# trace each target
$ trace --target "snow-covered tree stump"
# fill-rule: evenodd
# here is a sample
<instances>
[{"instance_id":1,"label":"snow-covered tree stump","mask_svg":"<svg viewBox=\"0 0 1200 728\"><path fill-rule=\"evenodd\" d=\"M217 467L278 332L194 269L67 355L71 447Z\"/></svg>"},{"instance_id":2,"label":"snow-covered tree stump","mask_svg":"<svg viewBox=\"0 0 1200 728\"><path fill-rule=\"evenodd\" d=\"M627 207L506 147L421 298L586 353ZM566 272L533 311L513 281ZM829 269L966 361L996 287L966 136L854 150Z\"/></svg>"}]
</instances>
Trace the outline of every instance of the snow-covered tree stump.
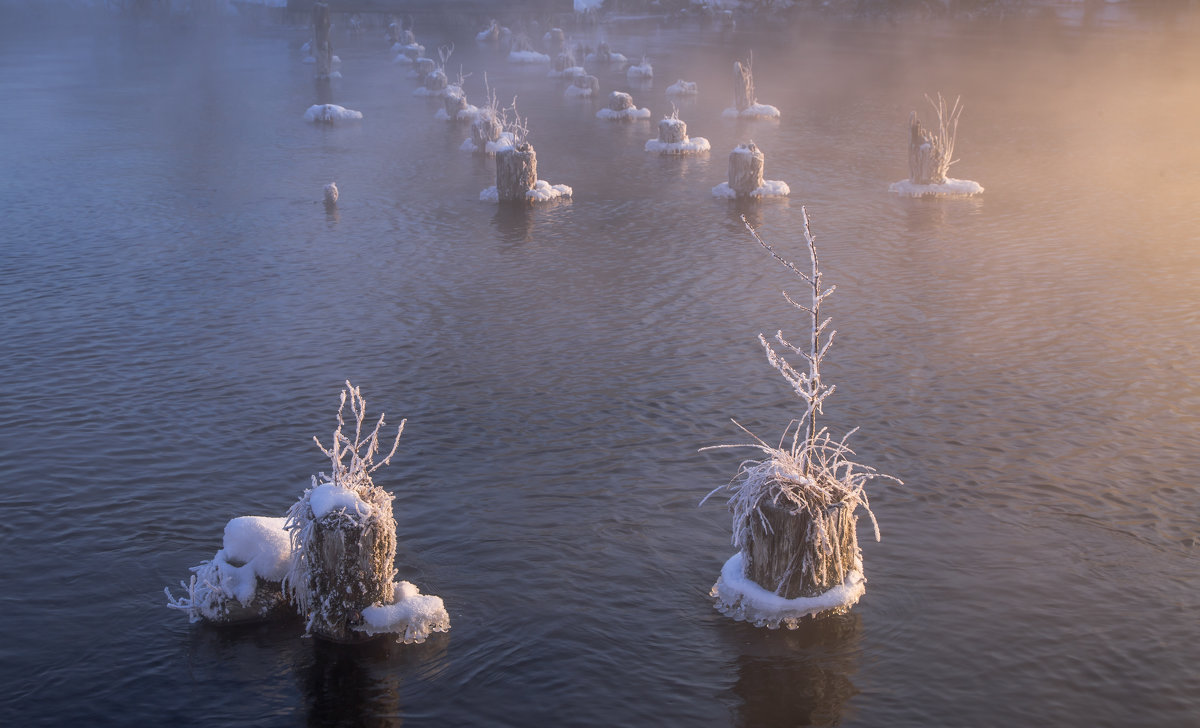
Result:
<instances>
[{"instance_id":1,"label":"snow-covered tree stump","mask_svg":"<svg viewBox=\"0 0 1200 728\"><path fill-rule=\"evenodd\" d=\"M664 118L658 122L658 142L661 144L681 144L688 141L687 128L686 122L681 119L675 118Z\"/></svg>"},{"instance_id":2,"label":"snow-covered tree stump","mask_svg":"<svg viewBox=\"0 0 1200 728\"><path fill-rule=\"evenodd\" d=\"M420 57L414 60L414 72L418 78L425 79L428 75L436 70L436 63L430 58L424 57Z\"/></svg>"},{"instance_id":3,"label":"snow-covered tree stump","mask_svg":"<svg viewBox=\"0 0 1200 728\"><path fill-rule=\"evenodd\" d=\"M439 68L435 68L434 70L426 74L423 81L423 86L426 92L426 95L435 96L443 93L449 84L446 75L443 70Z\"/></svg>"},{"instance_id":4,"label":"snow-covered tree stump","mask_svg":"<svg viewBox=\"0 0 1200 728\"><path fill-rule=\"evenodd\" d=\"M573 77L571 86L565 92L567 96L584 97L593 97L599 94L599 81L596 76L583 73Z\"/></svg>"},{"instance_id":5,"label":"snow-covered tree stump","mask_svg":"<svg viewBox=\"0 0 1200 728\"><path fill-rule=\"evenodd\" d=\"M476 151L484 152L489 142L493 143L500 139L503 128L503 124L493 111L484 108L472 123L470 139L473 143Z\"/></svg>"},{"instance_id":6,"label":"snow-covered tree stump","mask_svg":"<svg viewBox=\"0 0 1200 728\"><path fill-rule=\"evenodd\" d=\"M731 152L728 164L728 185L738 197L747 197L764 184L764 178L765 154L752 142L747 145L740 145Z\"/></svg>"},{"instance_id":7,"label":"snow-covered tree stump","mask_svg":"<svg viewBox=\"0 0 1200 728\"><path fill-rule=\"evenodd\" d=\"M537 167L536 152L531 144L526 142L501 150L496 153L496 188L499 202L528 202L527 193L534 188L537 182Z\"/></svg>"},{"instance_id":8,"label":"snow-covered tree stump","mask_svg":"<svg viewBox=\"0 0 1200 728\"><path fill-rule=\"evenodd\" d=\"M569 53L561 52L554 56L553 67L553 71L560 76L564 74L571 68L575 67L575 58Z\"/></svg>"},{"instance_id":9,"label":"snow-covered tree stump","mask_svg":"<svg viewBox=\"0 0 1200 728\"><path fill-rule=\"evenodd\" d=\"M857 518L854 514L854 504L835 503L824 509L824 524L817 525L804 511L794 513L783 507L772 504L759 505L762 520L753 519L749 524L749 537L745 549L745 575L764 589L786 599L816 596L844 582L848 574L859 563L859 551L856 533ZM824 544L816 537L815 530L822 527L828 530L828 540ZM818 547L828 545L831 553L818 552Z\"/></svg>"},{"instance_id":10,"label":"snow-covered tree stump","mask_svg":"<svg viewBox=\"0 0 1200 728\"><path fill-rule=\"evenodd\" d=\"M566 37L564 31L560 28L550 28L544 36L543 40L546 48L546 53L552 57L562 53L566 47Z\"/></svg>"},{"instance_id":11,"label":"snow-covered tree stump","mask_svg":"<svg viewBox=\"0 0 1200 728\"><path fill-rule=\"evenodd\" d=\"M453 121L459 119L459 112L463 112L468 111L469 105L465 96L458 93L446 93L443 98L444 110L447 119Z\"/></svg>"},{"instance_id":12,"label":"snow-covered tree stump","mask_svg":"<svg viewBox=\"0 0 1200 728\"><path fill-rule=\"evenodd\" d=\"M915 111L910 113L910 136L908 154L908 161L911 181L917 184L943 184L947 178L945 172L948 168L950 160L946 157L946 152L931 133L923 127Z\"/></svg>"},{"instance_id":13,"label":"snow-covered tree stump","mask_svg":"<svg viewBox=\"0 0 1200 728\"><path fill-rule=\"evenodd\" d=\"M744 111L756 103L756 98L753 78L749 62L744 65L739 61L734 61L733 78L735 106L738 112Z\"/></svg>"},{"instance_id":14,"label":"snow-covered tree stump","mask_svg":"<svg viewBox=\"0 0 1200 728\"><path fill-rule=\"evenodd\" d=\"M658 124L658 138L649 140L645 144L645 151L662 154L691 154L709 151L711 147L707 139L700 137L693 139L688 138L686 122L674 115L660 120Z\"/></svg>"},{"instance_id":15,"label":"snow-covered tree stump","mask_svg":"<svg viewBox=\"0 0 1200 728\"><path fill-rule=\"evenodd\" d=\"M610 93L607 105L608 109L615 112L621 112L635 107L632 98L630 94L618 91L614 91Z\"/></svg>"},{"instance_id":16,"label":"snow-covered tree stump","mask_svg":"<svg viewBox=\"0 0 1200 728\"><path fill-rule=\"evenodd\" d=\"M598 118L612 120L627 120L650 119L651 113L648 108L637 109L630 94L618 91L614 91L610 93L606 108L599 110L596 114Z\"/></svg>"},{"instance_id":17,"label":"snow-covered tree stump","mask_svg":"<svg viewBox=\"0 0 1200 728\"><path fill-rule=\"evenodd\" d=\"M321 1L313 4L312 19L314 30L313 54L316 60L316 74L318 78L328 78L332 73L333 51L330 35L330 29L331 23L329 6Z\"/></svg>"}]
</instances>

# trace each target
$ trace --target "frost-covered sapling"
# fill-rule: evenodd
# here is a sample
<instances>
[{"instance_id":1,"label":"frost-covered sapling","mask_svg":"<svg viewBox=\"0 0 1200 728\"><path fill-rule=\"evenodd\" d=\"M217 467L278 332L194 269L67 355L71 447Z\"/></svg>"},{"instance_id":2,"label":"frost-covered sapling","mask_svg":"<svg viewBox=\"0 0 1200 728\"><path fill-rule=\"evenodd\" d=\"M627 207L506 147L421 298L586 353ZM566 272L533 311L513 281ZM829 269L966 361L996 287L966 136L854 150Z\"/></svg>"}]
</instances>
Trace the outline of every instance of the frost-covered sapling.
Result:
<instances>
[{"instance_id":1,"label":"frost-covered sapling","mask_svg":"<svg viewBox=\"0 0 1200 728\"><path fill-rule=\"evenodd\" d=\"M332 473L313 476L311 486L288 511L285 526L289 532L294 555L283 585L306 621L306 632L335 641L351 643L382 632L400 633L402 641L422 641L432 631L449 630L449 620L439 598L421 595L406 582L395 583L396 526L392 511L393 496L374 483L370 475L388 463L397 450L405 421L400 422L392 448L382 462L373 461L379 450L379 434L385 423L382 414L370 432L364 428L365 402L359 390L347 382L341 396L336 428L328 449L315 437L316 444L330 460ZM342 431L346 424L342 413L348 400L354 417L354 439ZM418 610L405 608L402 602L413 596L423 607Z\"/></svg>"},{"instance_id":2,"label":"frost-covered sapling","mask_svg":"<svg viewBox=\"0 0 1200 728\"><path fill-rule=\"evenodd\" d=\"M983 192L983 187L977 182L947 177L951 165L957 162L953 157L959 119L963 109L958 97L950 107L939 92L936 102L926 95L927 100L933 108L937 119L936 129L925 128L914 111L910 113L909 124L908 155L909 179L890 184L890 190L904 196L918 197L929 196L970 196Z\"/></svg>"},{"instance_id":3,"label":"frost-covered sapling","mask_svg":"<svg viewBox=\"0 0 1200 728\"><path fill-rule=\"evenodd\" d=\"M837 441L818 422L823 402L836 388L823 382L820 369L836 334L821 317L820 305L836 288L824 288L814 239L810 231L806 212L802 209L804 237L810 258L807 272L784 258L746 222L753 239L806 284L808 295L801 301L783 293L788 303L803 312L810 324L808 340L794 345L778 331L774 339L781 348L802 359L797 368L760 333L759 339L770 363L784 378L805 405L804 415L787 426L777 447L752 435L754 443L716 447L749 447L761 451L765 457L743 461L734 479L705 498L725 490L733 520L733 544L739 551L727 561L711 593L717 609L728 616L760 626L796 628L799 620L817 613L847 611L866 590L856 532L856 509L862 506L880 536L864 486L875 477L897 480L850 460L854 453L846 443L853 430Z\"/></svg>"}]
</instances>

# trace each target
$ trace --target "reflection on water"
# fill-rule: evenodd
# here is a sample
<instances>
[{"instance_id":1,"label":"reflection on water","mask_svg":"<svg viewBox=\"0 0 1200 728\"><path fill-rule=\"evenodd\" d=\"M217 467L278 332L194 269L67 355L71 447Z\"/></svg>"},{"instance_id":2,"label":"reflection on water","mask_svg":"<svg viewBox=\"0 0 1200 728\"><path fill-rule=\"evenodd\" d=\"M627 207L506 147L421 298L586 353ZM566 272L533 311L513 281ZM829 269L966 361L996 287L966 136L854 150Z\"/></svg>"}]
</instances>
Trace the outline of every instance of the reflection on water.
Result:
<instances>
[{"instance_id":1,"label":"reflection on water","mask_svg":"<svg viewBox=\"0 0 1200 728\"><path fill-rule=\"evenodd\" d=\"M736 709L737 724L741 726L825 726L843 724L848 703L858 691L852 681L858 666L862 620L858 612L805 622L796 630L764 631L740 624L730 630L735 636L737 681L732 690L742 702Z\"/></svg>"}]
</instances>

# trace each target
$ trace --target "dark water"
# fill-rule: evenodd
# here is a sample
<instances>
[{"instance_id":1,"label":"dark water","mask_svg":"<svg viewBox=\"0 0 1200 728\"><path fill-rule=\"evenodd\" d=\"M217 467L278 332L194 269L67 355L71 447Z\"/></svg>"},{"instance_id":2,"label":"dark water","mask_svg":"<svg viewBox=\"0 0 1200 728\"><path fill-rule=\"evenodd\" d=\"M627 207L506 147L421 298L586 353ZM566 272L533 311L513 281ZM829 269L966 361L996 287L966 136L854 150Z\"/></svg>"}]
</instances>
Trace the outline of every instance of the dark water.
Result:
<instances>
[{"instance_id":1,"label":"dark water","mask_svg":"<svg viewBox=\"0 0 1200 728\"><path fill-rule=\"evenodd\" d=\"M494 168L457 149L466 131L438 121L377 35L338 39L343 73L333 100L366 114L360 125L317 129L300 118L317 93L298 51L304 29L188 31L106 24L87 34L11 28L0 45L1 315L5 330L0 369L0 585L0 721L6 725L805 725L1195 725L1200 711L1200 302L1200 73L1194 38L1169 27L1103 31L829 25L760 35L609 29L614 49L654 62L654 83L632 90L638 104L669 113L663 89L677 78L700 81L701 96L679 105L691 133L714 143L710 157L671 160L643 153L652 125L598 122L593 103L566 100L542 68L514 68L459 34L417 28L427 47L454 39L471 100L481 100L483 75L529 119L542 179L574 186L575 200L518 213L477 201ZM808 206L836 296L827 303L839 333L826 377L838 385L825 420L838 433L856 425L860 459L906 481L871 493L884 541L863 541L869 591L853 613L782 633L756 630L716 614L705 595L731 551L726 511L699 498L734 474L738 453L697 448L740 439L731 416L770 440L800 410L760 353L755 334L802 325L777 292L794 285L739 228L743 211L783 250L800 257L800 205ZM422 645L334 649L299 638L298 623L224 631L191 625L164 607L162 591L219 548L222 524L238 514L280 515L325 463L310 438L331 433L341 382L361 385L371 410L409 419L398 458L377 480L396 495L400 576L445 599L454 628ZM905 177L905 118L937 90L966 100L953 175L980 181L988 191L973 201L912 201L887 194L888 183ZM767 152L767 178L790 182L792 199L742 208L710 198L734 144L752 139ZM729 65L753 44L759 98L784 110L781 123L726 122ZM331 178L342 188L340 212L330 216L317 201ZM603 91L628 86L616 72L600 74Z\"/></svg>"}]
</instances>

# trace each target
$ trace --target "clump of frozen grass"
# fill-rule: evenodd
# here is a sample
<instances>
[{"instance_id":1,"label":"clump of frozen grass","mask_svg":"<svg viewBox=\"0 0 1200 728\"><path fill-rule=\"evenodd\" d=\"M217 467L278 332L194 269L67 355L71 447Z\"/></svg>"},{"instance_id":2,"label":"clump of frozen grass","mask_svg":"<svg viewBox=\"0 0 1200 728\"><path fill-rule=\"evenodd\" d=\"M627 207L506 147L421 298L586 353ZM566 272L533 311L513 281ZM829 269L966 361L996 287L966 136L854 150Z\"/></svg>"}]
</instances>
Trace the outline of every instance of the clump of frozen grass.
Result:
<instances>
[{"instance_id":1,"label":"clump of frozen grass","mask_svg":"<svg viewBox=\"0 0 1200 728\"><path fill-rule=\"evenodd\" d=\"M792 522L804 524L799 553L784 554L784 568L776 568L770 577L779 583L757 585L774 591L774 601L750 593L733 578L719 580L712 591L721 611L770 626L793 625L796 618L835 608L847 608L861 596L861 562L854 533L854 511L860 506L871 519L877 541L879 537L878 525L869 504L865 484L878 477L900 482L855 461L847 441L857 427L837 441L818 421L823 403L837 388L823 381L820 368L837 334L821 316L820 305L837 287L824 288L815 242L806 212L802 207L803 235L810 255L807 271L781 256L743 217L743 221L754 240L807 285L806 301L797 300L784 291L784 298L809 320L808 341L795 345L778 330L774 338L781 350L760 334L759 338L771 366L782 375L805 406L803 416L786 426L778 444L773 446L734 422L754 440L750 443L714 446L718 448L747 447L760 451L764 457L743 461L731 482L710 492L704 500L722 491L729 493L727 503L732 515L732 543L740 552L734 557L749 562L766 551L756 541L773 539L778 532L781 511ZM828 599L807 602L840 585L848 603L828 605ZM782 351L800 357L800 364L793 366ZM810 594L792 595L802 583ZM743 578L754 566L746 562ZM779 553L770 556L778 565Z\"/></svg>"},{"instance_id":2,"label":"clump of frozen grass","mask_svg":"<svg viewBox=\"0 0 1200 728\"><path fill-rule=\"evenodd\" d=\"M910 175L909 179L894 183L888 189L903 196L924 197L970 196L983 192L983 187L977 182L947 177L952 164L958 162L953 157L959 119L963 109L959 96L951 106L938 92L936 102L927 95L926 99L934 110L937 121L936 128L925 128L914 111L910 113L908 159Z\"/></svg>"},{"instance_id":3,"label":"clump of frozen grass","mask_svg":"<svg viewBox=\"0 0 1200 728\"><path fill-rule=\"evenodd\" d=\"M370 474L390 462L398 447L405 421L401 421L389 454L376 464L375 457L380 451L378 438L386 420L382 414L370 431L364 429L365 402L359 390L346 381L337 415L337 425L328 449L314 436L316 444L330 460L331 472L314 475L310 489L287 511L285 526L290 533L294 558L282 584L304 618L308 632L344 641L361 622L361 609L375 603L391 603L397 532L391 505L393 496L374 484ZM345 433L344 409L348 400L354 420L353 439Z\"/></svg>"}]
</instances>

